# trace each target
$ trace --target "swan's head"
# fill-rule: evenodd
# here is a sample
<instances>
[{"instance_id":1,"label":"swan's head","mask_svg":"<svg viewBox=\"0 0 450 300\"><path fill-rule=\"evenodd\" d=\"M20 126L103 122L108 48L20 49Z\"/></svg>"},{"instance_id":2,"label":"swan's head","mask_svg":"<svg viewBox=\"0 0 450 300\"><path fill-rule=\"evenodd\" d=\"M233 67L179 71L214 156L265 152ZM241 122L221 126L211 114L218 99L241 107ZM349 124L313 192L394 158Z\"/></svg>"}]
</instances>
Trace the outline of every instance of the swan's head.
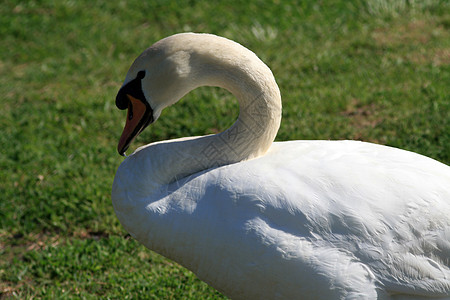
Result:
<instances>
[{"instance_id":1,"label":"swan's head","mask_svg":"<svg viewBox=\"0 0 450 300\"><path fill-rule=\"evenodd\" d=\"M156 43L141 54L133 63L128 72L123 85L119 91L116 98L116 106L122 110L128 109L127 118L123 132L118 145L118 151L120 155L123 155L135 137L137 137L148 125L157 120L164 108L173 104L181 98L189 91L196 87L196 75L191 71L192 57L194 52L192 45L195 41L195 34L179 34L164 39Z\"/></svg>"},{"instance_id":2,"label":"swan's head","mask_svg":"<svg viewBox=\"0 0 450 300\"><path fill-rule=\"evenodd\" d=\"M222 87L228 90L238 98L242 99L254 97L254 93L261 94L263 90L278 101L273 105L278 105L280 109L279 115L281 116L281 101L278 88L270 70L254 53L237 43L222 37L209 34L181 33L160 40L142 53L134 62L128 71L125 81L116 98L116 104L118 108L124 110L128 108L127 120L118 147L119 154L123 155L134 138L151 123L157 120L164 108L175 103L191 90L202 85Z\"/></svg>"}]
</instances>

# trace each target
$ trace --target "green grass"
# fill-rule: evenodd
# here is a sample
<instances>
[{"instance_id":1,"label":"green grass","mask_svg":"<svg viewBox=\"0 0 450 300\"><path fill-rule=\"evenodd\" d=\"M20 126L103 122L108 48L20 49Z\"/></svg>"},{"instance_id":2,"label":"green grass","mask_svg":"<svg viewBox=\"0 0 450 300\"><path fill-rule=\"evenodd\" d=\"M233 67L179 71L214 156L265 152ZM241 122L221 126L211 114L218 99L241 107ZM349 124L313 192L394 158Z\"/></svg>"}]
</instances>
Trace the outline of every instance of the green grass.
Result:
<instances>
[{"instance_id":1,"label":"green grass","mask_svg":"<svg viewBox=\"0 0 450 300\"><path fill-rule=\"evenodd\" d=\"M273 70L283 95L283 122L277 140L312 139L356 139L375 142L411 150L450 164L450 6L448 1L385 0L277 1L228 1L219 5L209 1L4 1L0 7L0 96L0 298L84 298L215 299L223 297L186 270L141 246L126 234L114 215L110 199L110 190L115 171L122 159L115 151L125 118L124 112L115 109L114 99L128 68L137 55L160 38L182 31L210 32L236 40L256 52ZM217 88L201 88L188 95L177 105L165 111L158 122L142 134L132 147L152 141L190 135L200 135L223 130L233 122L239 110L230 94Z\"/></svg>"}]
</instances>

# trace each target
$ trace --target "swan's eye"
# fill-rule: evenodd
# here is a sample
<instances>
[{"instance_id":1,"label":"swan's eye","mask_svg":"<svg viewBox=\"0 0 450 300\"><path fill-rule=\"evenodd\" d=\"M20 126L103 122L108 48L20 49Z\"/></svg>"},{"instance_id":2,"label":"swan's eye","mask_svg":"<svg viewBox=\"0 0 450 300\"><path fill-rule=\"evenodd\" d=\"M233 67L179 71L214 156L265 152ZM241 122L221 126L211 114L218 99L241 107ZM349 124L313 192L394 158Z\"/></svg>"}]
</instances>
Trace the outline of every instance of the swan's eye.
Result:
<instances>
[{"instance_id":1,"label":"swan's eye","mask_svg":"<svg viewBox=\"0 0 450 300\"><path fill-rule=\"evenodd\" d=\"M118 93L116 97L116 105L119 109L123 110L127 108L128 108L128 103L129 101L127 95L132 95L136 98L142 101L146 100L144 94L143 96L141 82L140 80L144 78L146 74L146 70L142 70L137 73L136 78L131 81L121 88Z\"/></svg>"},{"instance_id":2,"label":"swan's eye","mask_svg":"<svg viewBox=\"0 0 450 300\"><path fill-rule=\"evenodd\" d=\"M143 79L145 77L146 73L143 69L141 72L140 70L137 74L137 77L135 78L139 79Z\"/></svg>"}]
</instances>

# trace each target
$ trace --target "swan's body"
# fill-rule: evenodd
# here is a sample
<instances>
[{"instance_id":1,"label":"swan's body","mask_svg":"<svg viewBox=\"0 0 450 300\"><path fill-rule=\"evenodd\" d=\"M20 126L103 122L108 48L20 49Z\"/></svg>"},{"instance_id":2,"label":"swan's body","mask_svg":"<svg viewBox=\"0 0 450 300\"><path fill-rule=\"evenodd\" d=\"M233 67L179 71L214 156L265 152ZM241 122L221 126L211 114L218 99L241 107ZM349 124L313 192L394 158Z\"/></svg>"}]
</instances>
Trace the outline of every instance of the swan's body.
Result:
<instances>
[{"instance_id":1,"label":"swan's body","mask_svg":"<svg viewBox=\"0 0 450 300\"><path fill-rule=\"evenodd\" d=\"M239 99L241 110L239 118L231 128L221 134L159 142L142 147L121 164L114 180L112 199L117 216L129 233L147 247L182 264L224 294L237 299L392 299L450 298L450 167L428 158L411 152L373 144L353 141L297 141L272 143L279 126L281 115L280 94L270 71L252 52L231 41L211 35L180 34L162 40L143 53L131 67L118 101L119 107L133 109L136 96L125 98L139 83L142 87L141 95L151 108L150 122L157 118L164 107L174 103L193 88L202 85L216 85L230 90ZM147 124L133 120L130 116L119 146L119 152L123 153L131 141Z\"/></svg>"}]
</instances>

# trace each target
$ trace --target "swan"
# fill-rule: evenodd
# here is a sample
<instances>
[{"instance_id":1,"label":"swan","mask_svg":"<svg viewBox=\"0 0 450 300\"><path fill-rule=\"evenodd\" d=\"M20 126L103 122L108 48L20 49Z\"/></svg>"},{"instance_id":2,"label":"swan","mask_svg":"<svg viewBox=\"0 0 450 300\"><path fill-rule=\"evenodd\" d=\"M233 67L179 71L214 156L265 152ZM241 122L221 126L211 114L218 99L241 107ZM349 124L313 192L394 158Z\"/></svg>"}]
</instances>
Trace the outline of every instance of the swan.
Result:
<instances>
[{"instance_id":1,"label":"swan","mask_svg":"<svg viewBox=\"0 0 450 300\"><path fill-rule=\"evenodd\" d=\"M201 86L216 86L226 89L237 98L240 108L239 116L230 128L218 134L155 142L139 148L121 163L115 176L112 191L112 203L118 219L131 236L150 249L177 262L192 271L202 280L232 299L418 299L433 298L450 299L450 167L433 159L408 151L360 141L297 141L273 142L280 125L281 115L281 96L272 72L255 54L236 42L210 34L182 33L162 39L143 52L132 64L116 97L116 104L119 109L128 110L126 123L118 144L118 152L123 156L134 138L150 124L158 119L163 109L175 103L191 90Z\"/></svg>"}]
</instances>

